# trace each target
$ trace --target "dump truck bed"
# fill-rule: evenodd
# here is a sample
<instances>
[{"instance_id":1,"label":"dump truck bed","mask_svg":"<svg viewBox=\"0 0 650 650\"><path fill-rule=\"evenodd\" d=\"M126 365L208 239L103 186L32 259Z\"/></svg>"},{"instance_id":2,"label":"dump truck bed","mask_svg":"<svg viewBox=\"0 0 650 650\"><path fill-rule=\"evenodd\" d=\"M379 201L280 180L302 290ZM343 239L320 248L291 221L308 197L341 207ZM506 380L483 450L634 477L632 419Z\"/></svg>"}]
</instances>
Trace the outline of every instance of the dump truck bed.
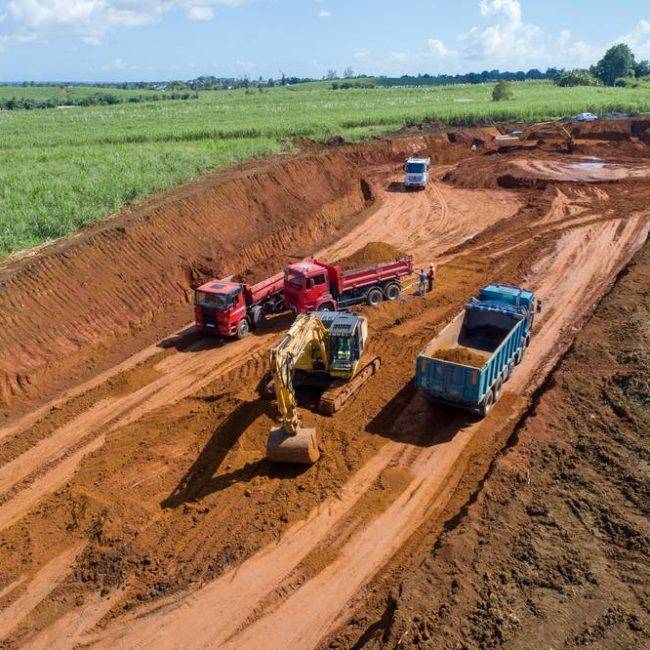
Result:
<instances>
[{"instance_id":1,"label":"dump truck bed","mask_svg":"<svg viewBox=\"0 0 650 650\"><path fill-rule=\"evenodd\" d=\"M284 272L279 273L253 285L243 285L244 293L246 297L247 304L254 304L266 299L271 295L282 291L284 286Z\"/></svg>"},{"instance_id":2,"label":"dump truck bed","mask_svg":"<svg viewBox=\"0 0 650 650\"><path fill-rule=\"evenodd\" d=\"M529 319L517 307L503 303L499 304L492 301L470 303L442 330L439 335L430 341L418 357L416 368L416 384L433 400L455 404L473 410L478 410L481 403L520 349L529 328Z\"/></svg>"},{"instance_id":3,"label":"dump truck bed","mask_svg":"<svg viewBox=\"0 0 650 650\"><path fill-rule=\"evenodd\" d=\"M338 292L342 293L350 289L399 279L411 274L413 270L412 258L406 257L396 261L380 263L361 268L343 271L337 266L327 266L331 284L336 287Z\"/></svg>"}]
</instances>

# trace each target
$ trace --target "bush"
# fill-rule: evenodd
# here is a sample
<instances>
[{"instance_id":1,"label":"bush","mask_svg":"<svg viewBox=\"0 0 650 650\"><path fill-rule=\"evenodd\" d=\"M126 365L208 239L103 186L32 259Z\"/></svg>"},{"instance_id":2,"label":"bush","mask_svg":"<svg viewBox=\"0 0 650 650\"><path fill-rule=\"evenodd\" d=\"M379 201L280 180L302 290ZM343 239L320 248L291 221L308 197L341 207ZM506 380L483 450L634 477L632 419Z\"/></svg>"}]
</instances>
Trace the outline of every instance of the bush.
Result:
<instances>
[{"instance_id":1,"label":"bush","mask_svg":"<svg viewBox=\"0 0 650 650\"><path fill-rule=\"evenodd\" d=\"M628 84L629 80L630 79L622 77L618 77L614 82L614 86L619 87L626 87Z\"/></svg>"},{"instance_id":2,"label":"bush","mask_svg":"<svg viewBox=\"0 0 650 650\"><path fill-rule=\"evenodd\" d=\"M505 81L501 80L495 86L492 93L492 100L497 101L508 100L513 98L513 93L509 83Z\"/></svg>"},{"instance_id":3,"label":"bush","mask_svg":"<svg viewBox=\"0 0 650 650\"><path fill-rule=\"evenodd\" d=\"M602 85L601 81L587 70L574 69L576 70L566 71L561 73L554 79L554 83L559 86L564 87L589 86L597 86Z\"/></svg>"}]
</instances>

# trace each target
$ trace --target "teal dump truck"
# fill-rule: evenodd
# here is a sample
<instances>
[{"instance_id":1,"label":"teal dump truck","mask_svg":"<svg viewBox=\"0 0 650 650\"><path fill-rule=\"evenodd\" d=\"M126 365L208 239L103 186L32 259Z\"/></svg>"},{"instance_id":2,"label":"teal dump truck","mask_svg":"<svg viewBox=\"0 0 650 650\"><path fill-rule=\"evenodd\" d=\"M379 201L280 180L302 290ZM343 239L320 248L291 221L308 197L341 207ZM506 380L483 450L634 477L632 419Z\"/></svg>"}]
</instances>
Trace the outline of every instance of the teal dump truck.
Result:
<instances>
[{"instance_id":1,"label":"teal dump truck","mask_svg":"<svg viewBox=\"0 0 650 650\"><path fill-rule=\"evenodd\" d=\"M416 387L421 389L428 400L454 405L485 416L501 394L503 383L509 379L515 366L520 363L529 344L535 313L541 311L541 304L529 290L506 284L491 284L480 290L478 297L470 299L461 313L434 338L418 356L416 364Z\"/></svg>"}]
</instances>

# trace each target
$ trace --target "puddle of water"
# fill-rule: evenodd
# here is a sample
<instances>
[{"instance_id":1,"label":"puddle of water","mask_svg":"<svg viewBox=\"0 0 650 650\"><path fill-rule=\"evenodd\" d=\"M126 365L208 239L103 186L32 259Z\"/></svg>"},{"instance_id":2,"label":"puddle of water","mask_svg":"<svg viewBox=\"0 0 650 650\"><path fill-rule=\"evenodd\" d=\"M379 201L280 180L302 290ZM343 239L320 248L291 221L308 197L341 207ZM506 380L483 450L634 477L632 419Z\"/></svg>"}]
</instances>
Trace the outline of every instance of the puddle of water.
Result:
<instances>
[{"instance_id":1,"label":"puddle of water","mask_svg":"<svg viewBox=\"0 0 650 650\"><path fill-rule=\"evenodd\" d=\"M605 162L581 162L571 163L566 165L568 169L582 170L586 170L603 169L605 166Z\"/></svg>"}]
</instances>

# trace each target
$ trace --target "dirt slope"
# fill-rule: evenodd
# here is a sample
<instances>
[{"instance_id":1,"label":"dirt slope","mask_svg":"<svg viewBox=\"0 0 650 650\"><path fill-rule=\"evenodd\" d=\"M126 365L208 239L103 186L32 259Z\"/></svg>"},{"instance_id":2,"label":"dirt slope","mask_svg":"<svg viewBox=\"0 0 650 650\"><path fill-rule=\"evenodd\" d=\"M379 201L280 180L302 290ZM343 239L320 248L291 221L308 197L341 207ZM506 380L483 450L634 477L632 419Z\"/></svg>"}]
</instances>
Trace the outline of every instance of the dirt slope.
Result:
<instances>
[{"instance_id":1,"label":"dirt slope","mask_svg":"<svg viewBox=\"0 0 650 650\"><path fill-rule=\"evenodd\" d=\"M457 517L432 548L412 558L372 599L373 606L356 614L354 621L329 642L329 646L471 648L504 646L513 647L569 647L620 648L643 647L649 643L648 587L650 583L647 472L650 392L648 386L650 299L650 245L646 245L578 337L571 352L537 396L534 407L513 434L507 451L496 461L477 498L462 517Z\"/></svg>"},{"instance_id":2,"label":"dirt slope","mask_svg":"<svg viewBox=\"0 0 650 650\"><path fill-rule=\"evenodd\" d=\"M0 638L9 646L70 647L77 643L130 646L229 645L236 647L314 647L359 611L378 612L384 604L365 605L372 589L429 544L476 489L492 461L511 435L533 392L559 360L617 274L646 239L650 224L650 183L644 178L607 183L547 182L545 188L495 186L506 156L512 164L532 154L517 152L498 156L471 149L472 138L455 143L438 136L409 138L344 148L308 159L329 180L317 181L304 210L285 214L284 202L309 193L299 160L281 162L255 181L271 193L263 227L278 233L287 219L286 240L249 258L233 244L228 263L248 276L309 252L331 260L365 258L374 247L411 253L419 266L435 259L439 268L434 292L421 299L407 286L403 300L362 311L370 318L370 353L382 356L382 369L339 414L329 419L312 413L314 394L300 395L305 419L321 433L322 460L309 470L271 466L264 458L265 437L275 418L274 404L258 398L256 387L266 367L268 351L291 321L280 317L266 329L239 342L202 338L188 329L172 333L191 316L180 312L190 278L177 284L170 302L161 304L147 337L135 326L116 336L113 321L98 325L100 344L80 343L79 351L34 374L30 389L15 397L0 433ZM418 352L486 280L523 283L534 288L545 304L530 350L492 414L481 423L453 410L428 407L413 391L413 364ZM410 195L399 191L401 155L425 151L436 161L434 178L425 192ZM647 154L627 138L603 146L601 154L612 164L642 164ZM76 244L75 240L16 263L12 272L21 282ZM59 336L77 316L73 309L58 322L55 312L43 336ZM181 263L172 254L157 267L165 277L177 277ZM294 185L268 180L290 164L294 165ZM145 209L132 217L134 229L147 231L148 215ZM352 209L351 217L322 207L324 200ZM135 319L139 296L129 294L124 307ZM45 401L44 386L62 389ZM76 286L73 276L61 273L60 282ZM155 344L153 337L166 326L167 337ZM255 225L245 224L244 231L253 241ZM207 211L194 227L203 228L210 217ZM83 359L81 376L69 371ZM24 344L41 350L29 336ZM234 188L245 182L235 173ZM217 191L209 178L207 191Z\"/></svg>"}]
</instances>

